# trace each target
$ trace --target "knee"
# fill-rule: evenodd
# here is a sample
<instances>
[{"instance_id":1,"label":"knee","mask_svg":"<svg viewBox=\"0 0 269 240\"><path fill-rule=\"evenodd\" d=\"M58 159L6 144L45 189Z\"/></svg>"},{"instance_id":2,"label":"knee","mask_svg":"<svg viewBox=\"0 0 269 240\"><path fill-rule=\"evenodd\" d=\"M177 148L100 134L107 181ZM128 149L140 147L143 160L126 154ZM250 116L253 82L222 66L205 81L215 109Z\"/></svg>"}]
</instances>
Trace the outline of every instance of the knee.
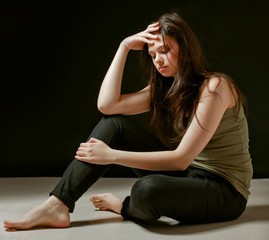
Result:
<instances>
[{"instance_id":1,"label":"knee","mask_svg":"<svg viewBox=\"0 0 269 240\"><path fill-rule=\"evenodd\" d=\"M112 121L116 122L120 121L118 122L122 121L122 120L127 118L126 116L118 114L114 114L116 115L104 115L102 119L103 120L108 121Z\"/></svg>"},{"instance_id":2,"label":"knee","mask_svg":"<svg viewBox=\"0 0 269 240\"><path fill-rule=\"evenodd\" d=\"M126 121L127 117L122 115L105 115L101 120L102 123L105 124L113 125L115 128L120 129L122 128L122 124Z\"/></svg>"},{"instance_id":3,"label":"knee","mask_svg":"<svg viewBox=\"0 0 269 240\"><path fill-rule=\"evenodd\" d=\"M158 209L159 204L161 203L158 203L159 195L160 194L159 189L160 185L159 184L162 176L160 175L150 175L143 177L138 181L135 184L132 189L130 199L129 206L129 210L130 216L134 217L141 220L148 221L152 221L157 220L160 216Z\"/></svg>"},{"instance_id":4,"label":"knee","mask_svg":"<svg viewBox=\"0 0 269 240\"><path fill-rule=\"evenodd\" d=\"M161 182L162 175L150 175L143 177L135 183L135 184L132 189L131 194L132 199L134 204L138 206L152 206L154 202L159 199Z\"/></svg>"}]
</instances>

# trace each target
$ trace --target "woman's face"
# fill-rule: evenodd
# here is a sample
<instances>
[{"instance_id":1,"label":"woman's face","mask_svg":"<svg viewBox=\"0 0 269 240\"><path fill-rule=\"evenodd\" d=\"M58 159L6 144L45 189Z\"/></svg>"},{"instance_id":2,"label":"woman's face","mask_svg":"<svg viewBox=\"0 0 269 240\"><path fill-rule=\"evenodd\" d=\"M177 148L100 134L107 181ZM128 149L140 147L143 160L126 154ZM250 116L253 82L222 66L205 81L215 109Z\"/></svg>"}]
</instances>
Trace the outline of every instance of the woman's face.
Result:
<instances>
[{"instance_id":1,"label":"woman's face","mask_svg":"<svg viewBox=\"0 0 269 240\"><path fill-rule=\"evenodd\" d=\"M159 32L158 34L155 34L159 37L156 39L154 39L152 44L148 44L148 52L149 54L152 58L153 63L158 71L164 76L167 77L175 77L178 70L178 64L179 46L176 40L167 34L166 39L166 46L165 46L163 41L162 36Z\"/></svg>"}]
</instances>

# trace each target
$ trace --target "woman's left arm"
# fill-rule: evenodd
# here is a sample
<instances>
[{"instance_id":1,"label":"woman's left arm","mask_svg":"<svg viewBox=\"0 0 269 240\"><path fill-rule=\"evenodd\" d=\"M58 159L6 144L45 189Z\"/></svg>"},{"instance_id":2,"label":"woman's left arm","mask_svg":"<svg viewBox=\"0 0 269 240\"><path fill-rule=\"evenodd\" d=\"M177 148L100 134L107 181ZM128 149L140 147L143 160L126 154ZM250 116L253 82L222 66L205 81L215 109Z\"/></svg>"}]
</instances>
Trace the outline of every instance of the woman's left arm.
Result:
<instances>
[{"instance_id":1,"label":"woman's left arm","mask_svg":"<svg viewBox=\"0 0 269 240\"><path fill-rule=\"evenodd\" d=\"M234 104L234 98L226 81L216 78L212 78L203 88L198 106L197 107L196 114L176 150L148 152L138 152L122 151L109 148L106 144L101 141L96 139L92 139L87 143L82 143L77 152L76 159L95 164L116 164L134 168L150 170L185 170L204 148L212 137L220 122L225 110Z\"/></svg>"}]
</instances>

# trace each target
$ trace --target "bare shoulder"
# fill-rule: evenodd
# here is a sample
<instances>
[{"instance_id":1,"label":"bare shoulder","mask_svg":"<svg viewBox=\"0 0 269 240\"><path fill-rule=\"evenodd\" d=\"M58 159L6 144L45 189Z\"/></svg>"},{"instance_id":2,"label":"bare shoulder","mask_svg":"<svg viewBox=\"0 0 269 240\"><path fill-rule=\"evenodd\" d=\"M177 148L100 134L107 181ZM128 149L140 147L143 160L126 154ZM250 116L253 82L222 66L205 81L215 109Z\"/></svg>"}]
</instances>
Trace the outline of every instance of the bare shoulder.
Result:
<instances>
[{"instance_id":1,"label":"bare shoulder","mask_svg":"<svg viewBox=\"0 0 269 240\"><path fill-rule=\"evenodd\" d=\"M209 92L220 92L225 90L229 90L230 87L229 86L230 83L228 79L224 77L220 76L216 76L214 75L204 81L204 90L208 91Z\"/></svg>"},{"instance_id":2,"label":"bare shoulder","mask_svg":"<svg viewBox=\"0 0 269 240\"><path fill-rule=\"evenodd\" d=\"M216 97L220 97L224 103L226 103L228 107L229 108L235 105L237 99L237 95L236 90L233 84L229 78L227 75L227 78L224 74L222 75L212 75L210 78L206 79L204 83L201 88L201 99L208 96L213 95Z\"/></svg>"}]
</instances>

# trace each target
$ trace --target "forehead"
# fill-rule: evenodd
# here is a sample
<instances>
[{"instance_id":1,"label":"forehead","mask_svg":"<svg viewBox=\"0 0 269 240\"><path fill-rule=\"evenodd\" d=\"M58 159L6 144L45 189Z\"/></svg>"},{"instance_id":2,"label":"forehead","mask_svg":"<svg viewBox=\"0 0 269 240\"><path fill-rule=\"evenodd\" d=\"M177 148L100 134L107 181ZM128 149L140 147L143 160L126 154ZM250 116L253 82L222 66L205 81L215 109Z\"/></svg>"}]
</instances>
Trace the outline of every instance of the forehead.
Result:
<instances>
[{"instance_id":1,"label":"forehead","mask_svg":"<svg viewBox=\"0 0 269 240\"><path fill-rule=\"evenodd\" d=\"M151 41L153 42L152 44L148 44L148 51L150 52L154 51L160 47L164 45L162 36L159 32L158 34L153 34L158 36L158 38Z\"/></svg>"},{"instance_id":2,"label":"forehead","mask_svg":"<svg viewBox=\"0 0 269 240\"><path fill-rule=\"evenodd\" d=\"M154 34L158 36L158 38L153 40L152 39L153 43L152 44L148 44L148 50L149 52L153 52L157 50L159 48L165 45L167 45L172 48L175 49L173 48L178 48L178 44L176 40L170 36L168 35L165 36L165 38L166 42L164 44L163 39L163 38L161 33L157 33L159 34Z\"/></svg>"}]
</instances>

